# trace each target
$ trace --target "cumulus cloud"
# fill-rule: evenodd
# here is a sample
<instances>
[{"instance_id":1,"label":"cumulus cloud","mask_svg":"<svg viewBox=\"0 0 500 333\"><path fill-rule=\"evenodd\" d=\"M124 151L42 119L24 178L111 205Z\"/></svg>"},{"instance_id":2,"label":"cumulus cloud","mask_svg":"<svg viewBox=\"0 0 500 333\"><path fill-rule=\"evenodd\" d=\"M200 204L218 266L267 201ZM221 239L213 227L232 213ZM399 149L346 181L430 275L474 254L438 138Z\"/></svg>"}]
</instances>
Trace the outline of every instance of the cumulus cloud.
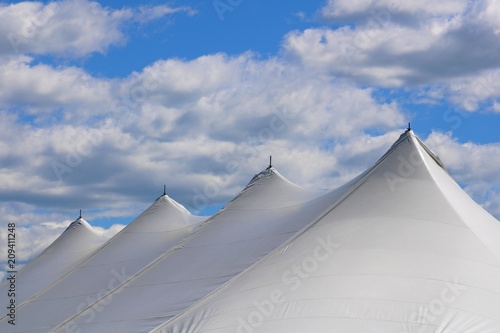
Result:
<instances>
[{"instance_id":1,"label":"cumulus cloud","mask_svg":"<svg viewBox=\"0 0 500 333\"><path fill-rule=\"evenodd\" d=\"M75 117L89 116L100 110L110 109L112 100L111 94L112 84L110 80L94 78L79 68L73 67L64 67L56 68L43 64L32 64L33 59L23 55L0 64L0 107L7 108L15 108L17 112L22 111L32 115L54 114L64 108L66 120L71 120Z\"/></svg>"},{"instance_id":2,"label":"cumulus cloud","mask_svg":"<svg viewBox=\"0 0 500 333\"><path fill-rule=\"evenodd\" d=\"M113 224L113 225L106 229L107 228L97 227L93 227L93 228L96 232L96 233L109 239L111 238L125 227L125 225L117 224Z\"/></svg>"},{"instance_id":3,"label":"cumulus cloud","mask_svg":"<svg viewBox=\"0 0 500 333\"><path fill-rule=\"evenodd\" d=\"M449 133L432 132L426 140L426 142L440 157L452 175L476 201L482 203L487 210L496 216L500 216L500 203L499 199L500 181L500 171L497 166L500 165L500 143L485 144L481 145L470 142L461 143Z\"/></svg>"},{"instance_id":4,"label":"cumulus cloud","mask_svg":"<svg viewBox=\"0 0 500 333\"><path fill-rule=\"evenodd\" d=\"M197 12L189 7L173 7L166 5L130 7L115 9L104 7L96 2L85 0L65 0L58 2L50 2L46 4L39 2L22 2L14 4L0 4L0 56L28 54L52 54L70 57L82 57L95 52L105 53L111 45L123 45L127 39L123 32L124 24L132 22L145 23L178 13L186 13L191 16Z\"/></svg>"},{"instance_id":5,"label":"cumulus cloud","mask_svg":"<svg viewBox=\"0 0 500 333\"><path fill-rule=\"evenodd\" d=\"M444 86L443 92L445 96L449 96L450 100L461 109L468 112L479 110L485 110L491 112L500 112L498 105L500 98L500 69L494 69L475 76L461 78L456 80L448 85Z\"/></svg>"},{"instance_id":6,"label":"cumulus cloud","mask_svg":"<svg viewBox=\"0 0 500 333\"><path fill-rule=\"evenodd\" d=\"M44 114L31 112L35 119L32 125L24 123L17 114L5 115L2 122L4 145L0 159L5 164L4 183L0 195L11 200L56 209L87 207L98 209L113 208L103 212L102 217L131 206L130 202L136 200L135 208L153 199L150 194L166 182L177 195L176 199L194 210L193 197L213 177L232 180L219 186L217 195L212 195L210 202L223 203L236 194L255 172L266 166L268 156L274 152L287 151L291 153L280 158L283 172L299 176L298 183L328 187L339 182L327 172L331 145L338 142L345 142L368 129L385 130L403 126L406 116L397 103L377 101L371 89L309 75L302 67L288 66L280 58L260 59L249 53L236 56L216 54L189 60L161 60L124 79L111 81L104 78L95 78L76 68L55 69L45 65L31 65L12 61L4 66L5 73L18 73L20 77L10 89L6 85L1 99L7 109L32 104L30 111L45 105L48 115L57 117L58 122L39 122ZM304 161L310 160L316 156L315 168L327 174L330 186L319 176L302 171ZM16 91L22 92L28 90L34 91L24 102ZM227 164L237 164L239 169L227 168Z\"/></svg>"},{"instance_id":7,"label":"cumulus cloud","mask_svg":"<svg viewBox=\"0 0 500 333\"><path fill-rule=\"evenodd\" d=\"M39 2L24 2L2 6L0 21L0 29L2 37L0 41L2 53L13 54L33 53L40 54L60 54L80 57L93 52L105 52L109 45L117 45L125 42L125 37L120 29L123 22L132 18L133 14L129 9L112 10L103 7L97 3L84 0L68 0L60 2L51 2L45 5Z\"/></svg>"},{"instance_id":8,"label":"cumulus cloud","mask_svg":"<svg viewBox=\"0 0 500 333\"><path fill-rule=\"evenodd\" d=\"M355 79L362 83L368 83L380 86L396 86L441 83L451 78L464 77L497 67L500 63L494 54L500 50L500 39L491 31L469 31L457 20L436 23L417 28L394 25L383 26L378 24L372 27L343 27L335 30L327 29L309 29L302 32L295 32L288 35L285 40L285 47L288 52L306 65L319 71L325 70L334 75ZM480 51L485 49L491 50L486 52Z\"/></svg>"},{"instance_id":9,"label":"cumulus cloud","mask_svg":"<svg viewBox=\"0 0 500 333\"><path fill-rule=\"evenodd\" d=\"M289 57L297 60L314 71L352 80L359 83L379 87L415 87L423 85L443 85L447 86L449 99L461 106L463 101L471 98L470 89L453 90L457 80L471 83L484 77L494 75L500 65L500 59L496 56L500 51L500 36L498 20L493 20L498 10L498 3L494 0L480 2L451 0L431 4L431 1L409 2L388 0L372 1L329 1L322 11L323 18L338 24L335 28L315 28L291 32L285 37L284 47ZM500 87L496 84L488 86L488 93L474 94L475 103L469 103L463 107L468 111L478 110L482 102L492 97L496 98L500 97ZM494 105L488 105L487 109L492 110ZM470 88L477 90L477 84Z\"/></svg>"},{"instance_id":10,"label":"cumulus cloud","mask_svg":"<svg viewBox=\"0 0 500 333\"><path fill-rule=\"evenodd\" d=\"M378 103L372 96L373 91L369 89L360 89L348 83L333 83L326 77L321 79L310 75L300 67L287 66L278 59L258 60L249 53L235 57L228 57L224 55L205 56L191 61L180 61L176 60L160 61L145 69L143 73L134 76L128 84L136 87L147 78L155 83L147 93L149 98L142 104L147 112L149 106L155 109L159 107L171 115L168 120L163 117L167 131L163 132L163 136L184 135L196 119L203 119L202 123L196 124L198 132L205 133L212 139L239 142L246 141L251 135L256 136L261 128L270 127L269 122L276 116L284 112L292 121L287 121L287 138L308 138L321 140L329 136L342 137L369 127L389 128L404 123L404 118L399 112L398 104L392 103ZM161 133L151 128L146 128L148 132ZM351 117L354 112L358 115L355 120Z\"/></svg>"},{"instance_id":11,"label":"cumulus cloud","mask_svg":"<svg viewBox=\"0 0 500 333\"><path fill-rule=\"evenodd\" d=\"M140 103L141 116L134 120L136 130L140 131L146 142L138 148L161 146L161 151L172 161L177 175L185 174L184 181L201 180L196 174L217 171L224 175L227 163L239 165L239 180L233 179L231 190L220 194L225 201L248 181L247 177L266 165L267 157L274 152L287 151L286 156L275 156L284 171L298 176L304 184L326 186L321 177L314 179L313 172L303 172L304 161L311 161L311 156L317 156L314 166L326 172L327 164L331 159L327 146L340 141L348 141L350 137L367 129L389 129L403 125L406 116L396 103L381 103L374 98L370 89L361 89L347 83L332 82L327 78L320 78L309 75L300 68L285 65L280 59L259 60L248 54L232 57L218 54L188 61L170 60L157 62L129 79L128 86L137 87L146 80L153 82L150 90L144 89L147 99ZM184 202L190 207L190 192ZM181 77L189 77L189 80L177 83ZM185 151L191 152L187 157Z\"/></svg>"}]
</instances>

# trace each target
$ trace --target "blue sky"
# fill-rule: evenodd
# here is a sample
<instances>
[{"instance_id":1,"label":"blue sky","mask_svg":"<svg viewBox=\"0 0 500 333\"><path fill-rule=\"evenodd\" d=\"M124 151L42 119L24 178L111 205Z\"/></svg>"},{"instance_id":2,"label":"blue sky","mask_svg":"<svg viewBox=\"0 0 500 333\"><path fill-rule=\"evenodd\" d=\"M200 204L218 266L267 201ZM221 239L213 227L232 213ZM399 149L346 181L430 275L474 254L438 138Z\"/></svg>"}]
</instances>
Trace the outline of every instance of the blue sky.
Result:
<instances>
[{"instance_id":1,"label":"blue sky","mask_svg":"<svg viewBox=\"0 0 500 333\"><path fill-rule=\"evenodd\" d=\"M0 2L0 94L2 186L0 190L1 223L17 222L24 234L21 256L28 261L62 232L83 208L85 218L104 235L111 236L160 196L166 183L169 195L194 213L211 215L236 195L255 174L265 168L272 153L277 169L291 181L309 188L335 188L376 162L411 121L413 129L441 158L454 178L477 201L493 215L500 218L500 52L500 2L492 0L478 2L457 0L408 2L396 0L278 1L240 0L200 1L149 1L126 3L115 1L64 0L57 2Z\"/></svg>"},{"instance_id":2,"label":"blue sky","mask_svg":"<svg viewBox=\"0 0 500 333\"><path fill-rule=\"evenodd\" d=\"M326 23L315 19L320 2L286 1L270 4L265 1L233 1L236 5L232 5L226 1L213 2L209 1L183 1L167 3L173 6L188 6L197 12L193 15L179 15L149 23L147 26L130 25L126 28L128 40L125 46L110 47L105 54L95 53L81 65L90 72L102 74L108 77L123 77L129 75L131 71L139 71L157 60L170 58L193 59L205 55L223 52L234 56L252 50L263 57L272 57L280 51L281 39L291 30L308 28L312 26L321 26ZM104 1L99 4L117 9L123 8L123 2L113 1ZM144 3L151 5L159 5L163 3L158 1ZM301 18L301 14L305 14L305 18ZM110 61L115 65L110 67Z\"/></svg>"}]
</instances>

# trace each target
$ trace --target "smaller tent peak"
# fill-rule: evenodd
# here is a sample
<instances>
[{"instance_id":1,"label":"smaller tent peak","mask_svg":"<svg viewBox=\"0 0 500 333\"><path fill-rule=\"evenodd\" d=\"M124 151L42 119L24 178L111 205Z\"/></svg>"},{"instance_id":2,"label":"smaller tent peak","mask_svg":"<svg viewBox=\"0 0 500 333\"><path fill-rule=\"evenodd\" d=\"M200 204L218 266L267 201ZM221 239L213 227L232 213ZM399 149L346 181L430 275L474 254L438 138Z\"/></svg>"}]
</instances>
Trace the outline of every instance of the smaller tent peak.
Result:
<instances>
[{"instance_id":1,"label":"smaller tent peak","mask_svg":"<svg viewBox=\"0 0 500 333\"><path fill-rule=\"evenodd\" d=\"M254 176L247 185L247 187L253 184L257 181L264 178L272 176L278 174L277 170L272 166L268 166L268 167Z\"/></svg>"},{"instance_id":2,"label":"smaller tent peak","mask_svg":"<svg viewBox=\"0 0 500 333\"><path fill-rule=\"evenodd\" d=\"M72 230L78 227L79 226L83 226L88 229L93 229L91 225L82 217L81 216L69 224L65 231Z\"/></svg>"}]
</instances>

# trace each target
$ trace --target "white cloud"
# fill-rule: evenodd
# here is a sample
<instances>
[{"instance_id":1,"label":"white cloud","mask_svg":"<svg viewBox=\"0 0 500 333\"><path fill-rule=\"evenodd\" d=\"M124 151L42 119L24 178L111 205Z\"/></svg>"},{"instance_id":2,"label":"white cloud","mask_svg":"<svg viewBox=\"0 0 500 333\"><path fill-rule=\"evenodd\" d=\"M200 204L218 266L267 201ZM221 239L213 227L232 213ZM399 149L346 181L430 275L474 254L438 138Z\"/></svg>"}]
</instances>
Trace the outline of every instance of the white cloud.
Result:
<instances>
[{"instance_id":1,"label":"white cloud","mask_svg":"<svg viewBox=\"0 0 500 333\"><path fill-rule=\"evenodd\" d=\"M125 227L125 225L115 224L106 229L101 227L93 227L93 228L96 232L96 233L109 239L111 238Z\"/></svg>"},{"instance_id":2,"label":"white cloud","mask_svg":"<svg viewBox=\"0 0 500 333\"><path fill-rule=\"evenodd\" d=\"M184 12L191 16L197 14L197 11L191 8L186 6L182 7L172 7L168 5L159 5L157 6L140 6L134 15L134 19L138 22L143 24L151 21L159 19L165 16L177 13Z\"/></svg>"},{"instance_id":3,"label":"white cloud","mask_svg":"<svg viewBox=\"0 0 500 333\"><path fill-rule=\"evenodd\" d=\"M120 29L123 22L131 19L133 15L132 11L128 9L113 10L104 8L99 3L83 0L67 0L59 2L51 2L45 5L38 2L24 2L2 6L0 13L0 30L2 37L0 44L4 54L22 54L26 53L47 54L56 54L80 57L95 52L105 52L109 45L117 45L125 42L125 37Z\"/></svg>"},{"instance_id":4,"label":"white cloud","mask_svg":"<svg viewBox=\"0 0 500 333\"><path fill-rule=\"evenodd\" d=\"M343 21L350 20L358 23L362 23L377 17L383 21L385 17L397 14L405 14L405 16L434 17L440 17L444 16L451 17L462 13L468 8L468 1L460 0L447 0L436 2L432 0L411 1L397 0L357 0L353 1L345 0L328 0L327 4L320 11L324 18L337 21ZM407 24L413 20L406 20Z\"/></svg>"},{"instance_id":5,"label":"white cloud","mask_svg":"<svg viewBox=\"0 0 500 333\"><path fill-rule=\"evenodd\" d=\"M231 58L223 54L214 54L216 55L202 56L190 61L184 61L175 59L161 60L156 62L149 66L141 73L134 73L128 81L124 82L122 93L132 95L148 94L148 99L157 97L162 98L162 101L171 105L175 105L177 101L181 102L185 101L181 97L185 96L186 100L204 93L213 91L236 82L242 68L251 63L251 58L250 54L245 54L239 57Z\"/></svg>"},{"instance_id":6,"label":"white cloud","mask_svg":"<svg viewBox=\"0 0 500 333\"><path fill-rule=\"evenodd\" d=\"M71 121L73 117L94 114L99 107L104 110L110 108L112 100L110 94L113 85L110 80L94 78L79 68L71 67L54 68L43 64L32 64L32 58L22 56L0 64L0 107L7 108L12 108L16 107L30 114L38 114L60 112L61 108L65 108L65 117ZM79 112L78 116L72 112Z\"/></svg>"},{"instance_id":7,"label":"white cloud","mask_svg":"<svg viewBox=\"0 0 500 333\"><path fill-rule=\"evenodd\" d=\"M486 144L480 145L469 142L461 143L449 133L444 133L434 132L427 138L426 142L439 156L456 181L464 185L467 192L478 202L484 204L482 205L498 218L500 215L500 203L499 199L500 185L500 171L498 167L500 164L500 143Z\"/></svg>"},{"instance_id":8,"label":"white cloud","mask_svg":"<svg viewBox=\"0 0 500 333\"><path fill-rule=\"evenodd\" d=\"M329 1L322 11L324 17L337 23L346 24L335 28L317 28L291 32L284 38L284 47L288 56L292 59L296 59L319 75L326 73L333 76L376 87L398 87L445 86L447 91L446 98L468 111L476 111L492 98L500 98L500 88L498 84L488 86L488 92L471 93L471 90L478 91L478 82L486 77L496 76L497 70L500 66L500 26L497 19L498 1L493 0L480 2L450 0L437 3L429 1L412 2L387 0L373 1ZM451 89L457 86L457 81L462 83L463 89ZM493 105L487 105L486 110L493 110Z\"/></svg>"},{"instance_id":9,"label":"white cloud","mask_svg":"<svg viewBox=\"0 0 500 333\"><path fill-rule=\"evenodd\" d=\"M173 7L166 5L151 6L127 7L120 9L113 9L105 7L96 2L85 0L64 0L45 4L38 2L22 2L14 4L0 4L0 55L45 54L53 54L68 57L83 57L94 52L105 53L111 45L123 45L127 39L123 32L124 24L132 22L145 23L178 13L186 13L193 16L196 11L188 7Z\"/></svg>"},{"instance_id":10,"label":"white cloud","mask_svg":"<svg viewBox=\"0 0 500 333\"><path fill-rule=\"evenodd\" d=\"M459 143L456 138L453 138L451 133L445 133L434 132L425 140L437 153L446 165L456 176L459 181L466 183L472 183L473 178L480 179L485 182L500 185L500 171L497 166L500 165L500 143L488 144L476 144L471 142Z\"/></svg>"},{"instance_id":11,"label":"white cloud","mask_svg":"<svg viewBox=\"0 0 500 333\"><path fill-rule=\"evenodd\" d=\"M301 171L302 164L292 161L309 160L314 156L323 161L330 160L328 149L318 149L363 133L367 129L392 129L402 126L407 120L397 104L377 101L371 89L361 89L349 83L332 81L327 77L311 76L300 67L286 66L280 58L261 60L248 53L233 58L221 53L187 61L175 60L159 61L125 79L113 81L95 78L76 68L55 69L45 65L31 65L12 61L4 66L4 72L19 75L10 89L5 80L2 101L7 109L32 104L30 110L35 118L34 125L22 124L14 115L4 116L2 124L5 143L0 158L5 165L3 195L17 201L59 209L82 206L97 209L112 207L111 215L127 207L148 202L148 193L166 182L178 195L178 200L191 208L195 187L213 177L231 176L232 182L223 186L214 200L224 202L236 194L255 172L266 166L267 156L275 151L289 151L288 156L283 156L281 169L299 177L298 183L327 186L321 176ZM238 172L226 172L228 162L239 164ZM31 89L32 93L23 103L21 93ZM53 116L59 117L57 122L38 121ZM335 176L325 175L333 185L339 183ZM318 170L328 173L326 166L317 161ZM45 114L32 111L46 105ZM28 187L29 193L22 191Z\"/></svg>"},{"instance_id":12,"label":"white cloud","mask_svg":"<svg viewBox=\"0 0 500 333\"><path fill-rule=\"evenodd\" d=\"M190 113L191 121L203 118L203 123L196 124L198 133L207 133L211 139L224 138L233 142L241 142L252 136L257 136L259 129L272 126L267 124L277 112L286 112L289 118L294 118L287 126L287 135L304 138L329 137L327 136L342 137L369 127L393 127L404 123L404 117L400 115L398 107L395 103L378 103L374 100L370 89L360 89L347 83L331 83L328 77L319 78L311 76L300 67L286 66L278 59L261 61L248 54L236 57L229 57L222 55L205 56L191 61L160 61L145 69L143 73L134 77L130 85L135 86L149 73L154 73L155 86L147 92L148 97L143 106L146 110L159 108L169 114L166 126L174 136L181 128L187 131L184 125L190 125L186 118ZM255 126L248 127L249 131L242 131L243 123L248 124L255 120ZM152 129L148 131L158 133L159 128ZM352 113L359 115L354 120ZM232 128L239 128L235 132Z\"/></svg>"},{"instance_id":13,"label":"white cloud","mask_svg":"<svg viewBox=\"0 0 500 333\"><path fill-rule=\"evenodd\" d=\"M462 109L469 112L479 110L485 110L495 112L499 111L496 106L498 103L497 101L500 97L500 69L494 69L478 75L457 79L446 88L446 93L451 101Z\"/></svg>"}]
</instances>

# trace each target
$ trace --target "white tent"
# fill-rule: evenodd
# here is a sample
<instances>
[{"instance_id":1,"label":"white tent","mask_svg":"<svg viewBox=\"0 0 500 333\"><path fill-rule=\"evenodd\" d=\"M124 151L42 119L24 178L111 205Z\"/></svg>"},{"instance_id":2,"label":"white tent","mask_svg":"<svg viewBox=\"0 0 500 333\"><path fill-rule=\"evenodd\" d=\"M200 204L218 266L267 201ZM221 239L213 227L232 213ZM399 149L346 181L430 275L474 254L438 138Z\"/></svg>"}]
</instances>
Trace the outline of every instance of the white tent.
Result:
<instances>
[{"instance_id":1,"label":"white tent","mask_svg":"<svg viewBox=\"0 0 500 333\"><path fill-rule=\"evenodd\" d=\"M246 332L272 333L335 332L350 333L369 332L392 333L412 332L427 333L500 333L500 223L469 198L446 172L439 160L411 131L407 131L379 161L354 183L350 191L334 204L330 212L278 248L265 258L237 277L181 314L152 331L157 333Z\"/></svg>"},{"instance_id":2,"label":"white tent","mask_svg":"<svg viewBox=\"0 0 500 333\"><path fill-rule=\"evenodd\" d=\"M18 306L17 313L18 320L16 326L8 325L3 319L0 323L0 332L47 332L58 323L90 306L99 308L100 304L93 304L104 295L121 286L126 280L148 265L152 261L180 240L188 235L206 218L191 215L184 207L164 194L159 198L146 210L125 228L94 252L83 262L65 274L56 281L32 298ZM18 290L24 289L24 285L18 284ZM71 243L64 248L71 249Z\"/></svg>"},{"instance_id":3,"label":"white tent","mask_svg":"<svg viewBox=\"0 0 500 333\"><path fill-rule=\"evenodd\" d=\"M53 332L64 332L67 325L77 327L79 332L146 332L184 310L249 267L303 228L318 212L325 209L328 204L328 200L315 200L326 191L313 191L304 189L290 182L280 175L274 168L270 167L254 177L243 191L219 212L188 237L158 258L154 263L127 282L127 286L110 294L111 301L98 313L92 308L66 320L58 325ZM131 306L132 302L141 306Z\"/></svg>"},{"instance_id":4,"label":"white tent","mask_svg":"<svg viewBox=\"0 0 500 333\"><path fill-rule=\"evenodd\" d=\"M21 269L16 275L16 302L19 304L24 302L39 291L53 283L68 271L75 267L88 257L92 252L109 239L98 235L90 225L84 219L80 217L69 225L64 232L41 253L34 259ZM0 287L0 295L7 295L7 290L9 286L6 280Z\"/></svg>"},{"instance_id":5,"label":"white tent","mask_svg":"<svg viewBox=\"0 0 500 333\"><path fill-rule=\"evenodd\" d=\"M333 191L311 191L292 184L271 167L256 175L242 192L218 213L206 221L195 218L168 197L164 197L98 250L88 259L26 303L18 310L19 326L9 327L3 319L0 324L1 332L55 332L254 333L334 332L349 333L500 333L500 223L470 199L448 174L439 159L408 129L375 165L347 184ZM169 223L156 222L169 215Z\"/></svg>"}]
</instances>

